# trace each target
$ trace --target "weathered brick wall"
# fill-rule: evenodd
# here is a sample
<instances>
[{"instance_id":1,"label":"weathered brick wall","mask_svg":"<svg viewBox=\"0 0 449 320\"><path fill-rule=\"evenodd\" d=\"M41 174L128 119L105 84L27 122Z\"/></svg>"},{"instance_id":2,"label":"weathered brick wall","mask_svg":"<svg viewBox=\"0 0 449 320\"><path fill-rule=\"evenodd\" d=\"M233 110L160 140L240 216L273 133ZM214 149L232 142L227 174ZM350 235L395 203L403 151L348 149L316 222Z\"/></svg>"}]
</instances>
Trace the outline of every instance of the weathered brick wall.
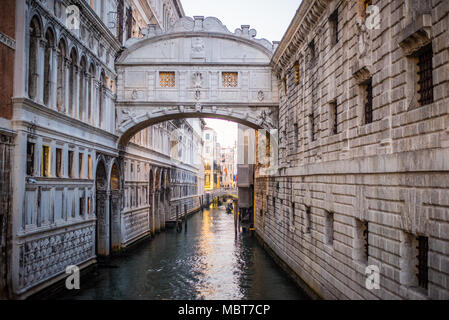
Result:
<instances>
[{"instance_id":1,"label":"weathered brick wall","mask_svg":"<svg viewBox=\"0 0 449 320\"><path fill-rule=\"evenodd\" d=\"M13 94L14 49L0 42L0 89L0 118L12 119L12 103L11 98ZM15 0L6 0L1 2L2 6L2 9L0 13L0 33L12 39L15 38L14 32L15 28L15 15L13 14L15 11Z\"/></svg>"},{"instance_id":2,"label":"weathered brick wall","mask_svg":"<svg viewBox=\"0 0 449 320\"><path fill-rule=\"evenodd\" d=\"M7 298L8 284L8 271L11 240L11 218L10 216L12 191L11 188L11 151L12 147L11 145L12 139L9 135L5 135L0 132L0 299Z\"/></svg>"},{"instance_id":3,"label":"weathered brick wall","mask_svg":"<svg viewBox=\"0 0 449 320\"><path fill-rule=\"evenodd\" d=\"M356 23L360 19L356 1L303 1L311 6L320 19L304 19L316 23L305 38L296 30L296 39L302 39L294 52L286 49L280 59L274 58L279 74L281 93L280 118L280 177L257 178L256 201L256 230L263 239L308 285L326 299L449 299L449 53L449 3L445 1L431 1L429 34L433 50L433 66L434 102L423 106L417 106L412 70L413 56L408 55L407 50L417 44L406 42L407 30L420 29L419 19L411 19L414 0L395 1L375 0L371 3L379 8L381 22L379 29L366 32L369 38L364 43ZM409 240L423 235L428 238L428 289L416 285L413 250ZM373 122L364 124L363 82L367 75L372 78L373 94ZM379 290L367 290L365 268L369 265L379 266L381 274ZM338 6L339 42L332 44L329 17ZM368 222L368 257L364 260L361 240L359 222ZM330 106L334 101L337 106L337 134L332 133L333 124ZM295 36L286 38L280 47L294 48ZM295 62L299 62L299 84L295 80ZM315 42L315 59L311 58L310 42ZM367 54L361 55L361 41L368 46ZM325 219L333 215L332 229L328 227ZM311 136L312 127L311 114L313 114L314 141ZM313 3L326 7L316 8ZM329 237L334 239L329 245Z\"/></svg>"}]
</instances>

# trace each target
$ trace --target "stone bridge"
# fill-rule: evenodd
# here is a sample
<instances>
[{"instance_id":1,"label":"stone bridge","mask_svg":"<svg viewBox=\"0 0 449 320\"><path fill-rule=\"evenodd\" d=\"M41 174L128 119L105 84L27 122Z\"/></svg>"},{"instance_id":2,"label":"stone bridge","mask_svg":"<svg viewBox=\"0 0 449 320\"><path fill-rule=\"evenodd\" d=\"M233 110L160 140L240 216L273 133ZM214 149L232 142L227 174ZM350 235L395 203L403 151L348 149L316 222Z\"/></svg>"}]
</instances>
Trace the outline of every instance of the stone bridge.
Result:
<instances>
[{"instance_id":1,"label":"stone bridge","mask_svg":"<svg viewBox=\"0 0 449 320\"><path fill-rule=\"evenodd\" d=\"M117 85L116 120L116 131L119 136L119 145L126 145L130 138L139 131L148 126L171 119L196 117L224 119L237 122L256 129L275 129L278 125L278 95L277 80L270 65L275 46L266 39L256 39L256 31L245 25L231 33L217 18L209 17L183 17L170 30L164 33L152 25L142 32L146 35L140 39L131 39L127 41L126 48L117 61L116 65L118 76Z\"/></svg>"}]
</instances>

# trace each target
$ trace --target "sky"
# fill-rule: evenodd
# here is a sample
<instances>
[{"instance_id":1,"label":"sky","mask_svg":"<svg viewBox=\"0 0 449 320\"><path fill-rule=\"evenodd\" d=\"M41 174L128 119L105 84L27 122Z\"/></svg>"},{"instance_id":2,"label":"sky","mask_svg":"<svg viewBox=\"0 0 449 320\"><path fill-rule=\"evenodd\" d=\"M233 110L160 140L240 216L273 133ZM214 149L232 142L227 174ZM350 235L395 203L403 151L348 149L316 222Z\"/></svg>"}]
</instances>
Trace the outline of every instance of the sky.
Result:
<instances>
[{"instance_id":1,"label":"sky","mask_svg":"<svg viewBox=\"0 0 449 320\"><path fill-rule=\"evenodd\" d=\"M181 0L186 15L191 17L196 16L211 16L216 17L222 21L232 33L243 25L248 25L257 30L256 38L265 38L271 41L280 41L299 7L301 0Z\"/></svg>"},{"instance_id":2,"label":"sky","mask_svg":"<svg viewBox=\"0 0 449 320\"><path fill-rule=\"evenodd\" d=\"M197 0L181 0L186 15L191 17L196 16L202 16L206 17L210 16L217 17L232 32L244 25L250 25L250 29L256 29L257 33L256 38L264 38L270 41L280 41L286 31L296 12L302 0ZM205 119L207 125L213 128L217 131L218 141L222 146L233 146L237 138L237 124L235 123L222 120L210 119Z\"/></svg>"}]
</instances>

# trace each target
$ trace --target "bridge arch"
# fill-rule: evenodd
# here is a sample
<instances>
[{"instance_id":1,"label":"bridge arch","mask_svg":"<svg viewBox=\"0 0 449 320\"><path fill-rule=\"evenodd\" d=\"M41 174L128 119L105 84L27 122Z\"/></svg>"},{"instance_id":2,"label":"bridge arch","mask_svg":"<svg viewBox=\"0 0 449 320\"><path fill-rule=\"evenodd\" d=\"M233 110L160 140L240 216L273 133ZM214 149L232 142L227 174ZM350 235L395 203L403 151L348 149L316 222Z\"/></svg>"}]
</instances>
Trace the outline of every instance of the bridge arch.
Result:
<instances>
[{"instance_id":1,"label":"bridge arch","mask_svg":"<svg viewBox=\"0 0 449 320\"><path fill-rule=\"evenodd\" d=\"M118 145L125 146L135 134L146 127L169 120L184 118L212 118L233 121L255 129L264 129L268 130L277 128L278 108L278 82L270 64L275 45L265 39L257 39L255 30L245 25L231 33L216 17L183 17L169 31L163 32L152 25L143 31L144 39L129 39L126 44L126 48L116 62L117 74L116 132L119 137Z\"/></svg>"}]
</instances>

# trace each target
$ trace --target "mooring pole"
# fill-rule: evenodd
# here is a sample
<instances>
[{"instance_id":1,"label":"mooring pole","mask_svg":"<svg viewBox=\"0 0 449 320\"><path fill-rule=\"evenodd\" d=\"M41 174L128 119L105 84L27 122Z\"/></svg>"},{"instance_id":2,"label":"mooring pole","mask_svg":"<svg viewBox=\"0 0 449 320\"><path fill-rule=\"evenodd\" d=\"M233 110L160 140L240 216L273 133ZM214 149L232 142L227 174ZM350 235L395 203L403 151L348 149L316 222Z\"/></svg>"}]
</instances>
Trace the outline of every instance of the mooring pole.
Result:
<instances>
[{"instance_id":1,"label":"mooring pole","mask_svg":"<svg viewBox=\"0 0 449 320\"><path fill-rule=\"evenodd\" d=\"M184 216L185 228L185 232L187 232L187 205L184 205L184 210L185 208L184 212L185 210Z\"/></svg>"},{"instance_id":2,"label":"mooring pole","mask_svg":"<svg viewBox=\"0 0 449 320\"><path fill-rule=\"evenodd\" d=\"M234 220L235 230L235 234L239 233L238 232L238 200L235 200L234 205Z\"/></svg>"}]
</instances>

